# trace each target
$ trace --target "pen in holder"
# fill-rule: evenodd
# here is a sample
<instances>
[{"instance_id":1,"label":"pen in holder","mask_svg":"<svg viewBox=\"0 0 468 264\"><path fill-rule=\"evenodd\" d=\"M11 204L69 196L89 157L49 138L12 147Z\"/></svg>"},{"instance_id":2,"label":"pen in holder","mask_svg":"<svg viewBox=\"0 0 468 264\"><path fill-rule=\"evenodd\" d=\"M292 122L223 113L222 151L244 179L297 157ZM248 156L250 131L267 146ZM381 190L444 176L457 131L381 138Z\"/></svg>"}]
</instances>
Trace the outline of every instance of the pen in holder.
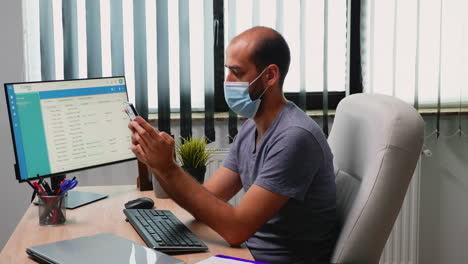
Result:
<instances>
[{"instance_id":1,"label":"pen in holder","mask_svg":"<svg viewBox=\"0 0 468 264\"><path fill-rule=\"evenodd\" d=\"M39 225L44 226L52 226L61 225L65 223L66 219L66 193L63 195L38 195L38 199Z\"/></svg>"}]
</instances>

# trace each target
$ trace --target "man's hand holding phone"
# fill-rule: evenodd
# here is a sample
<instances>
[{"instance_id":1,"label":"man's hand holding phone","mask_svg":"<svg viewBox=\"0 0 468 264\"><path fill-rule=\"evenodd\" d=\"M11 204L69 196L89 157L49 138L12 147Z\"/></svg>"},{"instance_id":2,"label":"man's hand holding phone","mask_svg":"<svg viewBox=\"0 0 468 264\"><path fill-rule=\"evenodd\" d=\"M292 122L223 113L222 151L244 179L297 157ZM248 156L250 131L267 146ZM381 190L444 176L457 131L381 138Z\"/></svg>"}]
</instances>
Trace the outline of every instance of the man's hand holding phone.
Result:
<instances>
[{"instance_id":1,"label":"man's hand holding phone","mask_svg":"<svg viewBox=\"0 0 468 264\"><path fill-rule=\"evenodd\" d=\"M131 150L136 155L139 160L151 168L163 174L168 170L174 167L178 167L174 159L175 153L175 141L171 136L164 132L159 131L153 127L141 117L137 117L129 123L128 127L133 132L132 137L132 145ZM130 114L130 118L132 118Z\"/></svg>"},{"instance_id":2,"label":"man's hand holding phone","mask_svg":"<svg viewBox=\"0 0 468 264\"><path fill-rule=\"evenodd\" d=\"M131 121L134 121L138 115L136 109L132 103L128 102L122 102L126 105L126 109L125 107L124 111L129 117Z\"/></svg>"}]
</instances>

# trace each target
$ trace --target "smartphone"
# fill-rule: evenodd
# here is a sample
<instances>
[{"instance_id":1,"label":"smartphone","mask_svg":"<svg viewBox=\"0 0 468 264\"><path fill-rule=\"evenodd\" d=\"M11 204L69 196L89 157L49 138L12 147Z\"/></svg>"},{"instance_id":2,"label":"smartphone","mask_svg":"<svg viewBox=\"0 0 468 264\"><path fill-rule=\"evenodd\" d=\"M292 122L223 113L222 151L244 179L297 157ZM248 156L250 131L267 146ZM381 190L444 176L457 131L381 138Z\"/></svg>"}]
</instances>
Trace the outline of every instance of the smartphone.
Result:
<instances>
[{"instance_id":1,"label":"smartphone","mask_svg":"<svg viewBox=\"0 0 468 264\"><path fill-rule=\"evenodd\" d=\"M126 109L124 110L127 114L129 117L131 121L135 120L138 115L136 109L132 103L125 101L126 102L122 102L126 105Z\"/></svg>"}]
</instances>

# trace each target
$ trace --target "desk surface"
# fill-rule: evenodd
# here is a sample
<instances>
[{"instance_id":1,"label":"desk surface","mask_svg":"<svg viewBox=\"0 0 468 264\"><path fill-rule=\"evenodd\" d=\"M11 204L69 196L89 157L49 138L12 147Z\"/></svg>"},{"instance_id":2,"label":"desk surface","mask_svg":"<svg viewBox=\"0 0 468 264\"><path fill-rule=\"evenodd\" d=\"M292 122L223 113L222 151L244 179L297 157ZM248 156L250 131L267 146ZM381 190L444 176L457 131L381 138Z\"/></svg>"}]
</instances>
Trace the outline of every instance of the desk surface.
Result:
<instances>
[{"instance_id":1,"label":"desk surface","mask_svg":"<svg viewBox=\"0 0 468 264\"><path fill-rule=\"evenodd\" d=\"M105 194L109 194L108 198L66 212L67 221L65 225L53 227L39 226L37 206L31 205L28 209L0 254L0 263L37 263L27 257L25 250L27 247L100 233L110 232L141 244L146 245L130 224L125 221L125 216L122 211L125 202L143 196L152 198L155 202L155 209L169 209L201 239L208 245L209 251L201 253L173 255L187 263L194 263L217 254L223 254L248 259L254 259L247 248L233 248L220 236L210 228L204 224L195 220L189 213L177 205L170 199L156 199L153 191L139 192L134 184L129 186L114 186L80 187L79 190Z\"/></svg>"}]
</instances>

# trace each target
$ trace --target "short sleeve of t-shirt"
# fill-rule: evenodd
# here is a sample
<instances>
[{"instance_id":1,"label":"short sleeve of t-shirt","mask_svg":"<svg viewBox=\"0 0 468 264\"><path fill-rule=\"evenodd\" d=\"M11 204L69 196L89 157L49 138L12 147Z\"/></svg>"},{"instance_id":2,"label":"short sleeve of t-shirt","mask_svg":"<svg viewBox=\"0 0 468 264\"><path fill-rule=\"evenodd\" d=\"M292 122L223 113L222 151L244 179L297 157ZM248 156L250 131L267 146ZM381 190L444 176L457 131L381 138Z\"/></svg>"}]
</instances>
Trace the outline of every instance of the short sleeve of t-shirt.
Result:
<instances>
[{"instance_id":1,"label":"short sleeve of t-shirt","mask_svg":"<svg viewBox=\"0 0 468 264\"><path fill-rule=\"evenodd\" d=\"M237 135L236 135L233 140L230 150L227 156L223 162L223 166L233 171L238 173L239 172L238 165L238 156L237 158L238 149L237 151L238 145Z\"/></svg>"},{"instance_id":2,"label":"short sleeve of t-shirt","mask_svg":"<svg viewBox=\"0 0 468 264\"><path fill-rule=\"evenodd\" d=\"M276 193L300 200L304 200L305 195L315 175L323 162L323 154L322 149L312 133L300 127L291 127L279 134L266 150L263 162L258 175L254 183L255 184Z\"/></svg>"}]
</instances>

